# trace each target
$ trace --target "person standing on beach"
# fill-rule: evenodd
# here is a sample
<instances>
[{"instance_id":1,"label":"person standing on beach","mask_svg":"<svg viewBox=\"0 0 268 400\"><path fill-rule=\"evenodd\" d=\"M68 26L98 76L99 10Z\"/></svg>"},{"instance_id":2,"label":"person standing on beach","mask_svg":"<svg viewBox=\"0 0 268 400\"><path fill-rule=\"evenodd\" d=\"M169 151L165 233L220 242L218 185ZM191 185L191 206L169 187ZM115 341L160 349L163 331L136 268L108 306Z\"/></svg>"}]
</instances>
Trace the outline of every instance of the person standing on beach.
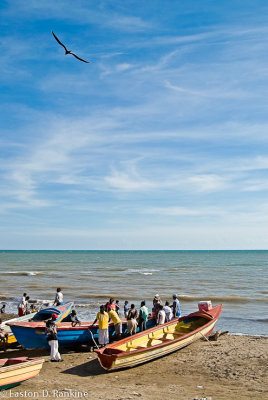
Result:
<instances>
[{"instance_id":1,"label":"person standing on beach","mask_svg":"<svg viewBox=\"0 0 268 400\"><path fill-rule=\"evenodd\" d=\"M170 304L167 300L165 303L165 307L164 305L163 309L165 312L167 321L170 321L172 318L173 314L172 310L170 306Z\"/></svg>"},{"instance_id":2,"label":"person standing on beach","mask_svg":"<svg viewBox=\"0 0 268 400\"><path fill-rule=\"evenodd\" d=\"M57 288L54 304L53 305L59 306L63 305L63 295L62 290L61 288Z\"/></svg>"},{"instance_id":3,"label":"person standing on beach","mask_svg":"<svg viewBox=\"0 0 268 400\"><path fill-rule=\"evenodd\" d=\"M161 325L165 323L166 317L165 311L163 309L163 305L160 305L159 308L157 316L157 320L156 323L157 325Z\"/></svg>"},{"instance_id":4,"label":"person standing on beach","mask_svg":"<svg viewBox=\"0 0 268 400\"><path fill-rule=\"evenodd\" d=\"M110 298L110 300L106 303L105 308L105 309L108 313L111 309L114 310L116 309L116 306L114 298Z\"/></svg>"},{"instance_id":5,"label":"person standing on beach","mask_svg":"<svg viewBox=\"0 0 268 400\"><path fill-rule=\"evenodd\" d=\"M3 348L4 352L6 351L6 347L8 339L8 332L6 332L3 328L2 324L2 320L0 317L0 343L3 344Z\"/></svg>"},{"instance_id":6,"label":"person standing on beach","mask_svg":"<svg viewBox=\"0 0 268 400\"><path fill-rule=\"evenodd\" d=\"M124 317L127 318L129 310L128 302L127 299L124 303Z\"/></svg>"},{"instance_id":7,"label":"person standing on beach","mask_svg":"<svg viewBox=\"0 0 268 400\"><path fill-rule=\"evenodd\" d=\"M19 317L24 315L25 313L25 303L27 294L25 293L24 293L18 306L18 313Z\"/></svg>"},{"instance_id":8,"label":"person standing on beach","mask_svg":"<svg viewBox=\"0 0 268 400\"><path fill-rule=\"evenodd\" d=\"M119 300L116 300L115 305L115 310L118 315L119 315L120 306L119 305Z\"/></svg>"},{"instance_id":9,"label":"person standing on beach","mask_svg":"<svg viewBox=\"0 0 268 400\"><path fill-rule=\"evenodd\" d=\"M108 313L105 311L105 307L102 305L100 306L100 310L97 314L96 318L93 323L92 325L96 324L97 320L99 325L98 340L100 346L103 347L107 344L109 343L108 323L109 319Z\"/></svg>"},{"instance_id":10,"label":"person standing on beach","mask_svg":"<svg viewBox=\"0 0 268 400\"><path fill-rule=\"evenodd\" d=\"M137 321L138 313L136 309L134 304L131 304L131 307L129 311L128 310L127 321L127 330L130 335L135 334L136 334L137 326Z\"/></svg>"},{"instance_id":11,"label":"person standing on beach","mask_svg":"<svg viewBox=\"0 0 268 400\"><path fill-rule=\"evenodd\" d=\"M56 324L55 322L57 318L57 314L52 314L50 319L46 321L46 334L48 343L51 349L50 356L50 361L53 362L59 362L63 361L58 350L58 344L57 331Z\"/></svg>"},{"instance_id":12,"label":"person standing on beach","mask_svg":"<svg viewBox=\"0 0 268 400\"><path fill-rule=\"evenodd\" d=\"M140 332L146 330L146 323L148 319L148 314L149 314L147 306L146 308L146 303L144 299L141 303L141 305L139 315L139 322L138 324Z\"/></svg>"},{"instance_id":13,"label":"person standing on beach","mask_svg":"<svg viewBox=\"0 0 268 400\"><path fill-rule=\"evenodd\" d=\"M160 297L159 294L156 294L153 300L153 303L152 314L155 319L157 319L158 314L160 305L162 305L162 302Z\"/></svg>"},{"instance_id":14,"label":"person standing on beach","mask_svg":"<svg viewBox=\"0 0 268 400\"><path fill-rule=\"evenodd\" d=\"M173 315L174 319L176 317L180 317L181 315L180 303L178 299L176 294L173 294L173 306L172 304L173 311Z\"/></svg>"},{"instance_id":15,"label":"person standing on beach","mask_svg":"<svg viewBox=\"0 0 268 400\"><path fill-rule=\"evenodd\" d=\"M4 303L1 308L1 312L0 310L1 314L5 313L5 309L6 305Z\"/></svg>"},{"instance_id":16,"label":"person standing on beach","mask_svg":"<svg viewBox=\"0 0 268 400\"><path fill-rule=\"evenodd\" d=\"M24 315L30 314L29 306L29 302L28 302L30 298L29 296L26 296L24 304Z\"/></svg>"},{"instance_id":17,"label":"person standing on beach","mask_svg":"<svg viewBox=\"0 0 268 400\"><path fill-rule=\"evenodd\" d=\"M115 310L111 309L110 310L108 313L109 317L113 322L115 330L116 339L119 340L121 338L122 332L122 324L121 320L119 316L116 312Z\"/></svg>"}]
</instances>

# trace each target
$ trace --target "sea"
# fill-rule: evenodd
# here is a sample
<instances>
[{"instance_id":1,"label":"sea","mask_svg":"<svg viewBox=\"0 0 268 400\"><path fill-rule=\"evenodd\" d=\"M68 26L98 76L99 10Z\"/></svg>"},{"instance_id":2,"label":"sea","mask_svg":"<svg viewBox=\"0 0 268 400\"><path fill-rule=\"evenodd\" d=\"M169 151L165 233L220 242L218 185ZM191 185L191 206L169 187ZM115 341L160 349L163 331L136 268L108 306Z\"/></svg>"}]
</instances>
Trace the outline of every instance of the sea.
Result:
<instances>
[{"instance_id":1,"label":"sea","mask_svg":"<svg viewBox=\"0 0 268 400\"><path fill-rule=\"evenodd\" d=\"M257 335L268 335L268 251L7 251L1 250L0 255L0 303L6 305L6 312L10 313L17 312L18 303L24 292L28 294L31 300L48 301L54 300L57 287L61 287L65 302L73 301L80 320L88 321L93 320L101 304L105 304L111 296L118 300L122 311L125 299L139 307L141 300L145 300L150 311L153 298L158 293L163 301L172 301L172 295L177 294L181 304L182 316L198 310L198 301L210 300L213 305L223 303L222 314L217 324L217 328L234 334Z\"/></svg>"}]
</instances>

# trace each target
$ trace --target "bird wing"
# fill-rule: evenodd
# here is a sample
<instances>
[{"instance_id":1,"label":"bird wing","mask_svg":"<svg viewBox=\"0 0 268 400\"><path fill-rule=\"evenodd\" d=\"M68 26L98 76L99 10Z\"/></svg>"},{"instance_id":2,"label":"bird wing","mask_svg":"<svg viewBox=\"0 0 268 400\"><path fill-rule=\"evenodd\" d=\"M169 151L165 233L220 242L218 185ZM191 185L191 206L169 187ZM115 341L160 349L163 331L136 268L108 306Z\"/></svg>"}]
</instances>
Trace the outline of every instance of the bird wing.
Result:
<instances>
[{"instance_id":1,"label":"bird wing","mask_svg":"<svg viewBox=\"0 0 268 400\"><path fill-rule=\"evenodd\" d=\"M64 47L65 51L67 52L68 51L66 47L57 37L52 30L52 33L57 42L63 47Z\"/></svg>"},{"instance_id":2,"label":"bird wing","mask_svg":"<svg viewBox=\"0 0 268 400\"><path fill-rule=\"evenodd\" d=\"M88 61L84 60L83 59L79 57L75 54L71 52L69 53L71 54L76 58L81 61L86 63L90 63Z\"/></svg>"}]
</instances>

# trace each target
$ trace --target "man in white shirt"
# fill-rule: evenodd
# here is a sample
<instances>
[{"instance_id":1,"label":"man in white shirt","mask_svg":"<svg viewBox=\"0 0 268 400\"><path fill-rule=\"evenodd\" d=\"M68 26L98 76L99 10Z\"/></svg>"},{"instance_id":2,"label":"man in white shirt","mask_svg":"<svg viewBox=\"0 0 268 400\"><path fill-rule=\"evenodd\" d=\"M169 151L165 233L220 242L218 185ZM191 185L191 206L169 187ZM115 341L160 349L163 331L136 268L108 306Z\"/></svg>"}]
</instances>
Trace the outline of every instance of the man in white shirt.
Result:
<instances>
[{"instance_id":1,"label":"man in white shirt","mask_svg":"<svg viewBox=\"0 0 268 400\"><path fill-rule=\"evenodd\" d=\"M160 325L165 323L166 317L165 311L163 309L163 305L159 305L159 310L157 316L157 325Z\"/></svg>"},{"instance_id":2,"label":"man in white shirt","mask_svg":"<svg viewBox=\"0 0 268 400\"><path fill-rule=\"evenodd\" d=\"M61 290L61 288L57 288L57 291L54 303L54 305L58 306L63 305L63 294Z\"/></svg>"},{"instance_id":3,"label":"man in white shirt","mask_svg":"<svg viewBox=\"0 0 268 400\"><path fill-rule=\"evenodd\" d=\"M165 312L167 321L170 321L172 319L173 313L172 315L172 310L168 301L166 301L165 306L164 305L163 309Z\"/></svg>"}]
</instances>

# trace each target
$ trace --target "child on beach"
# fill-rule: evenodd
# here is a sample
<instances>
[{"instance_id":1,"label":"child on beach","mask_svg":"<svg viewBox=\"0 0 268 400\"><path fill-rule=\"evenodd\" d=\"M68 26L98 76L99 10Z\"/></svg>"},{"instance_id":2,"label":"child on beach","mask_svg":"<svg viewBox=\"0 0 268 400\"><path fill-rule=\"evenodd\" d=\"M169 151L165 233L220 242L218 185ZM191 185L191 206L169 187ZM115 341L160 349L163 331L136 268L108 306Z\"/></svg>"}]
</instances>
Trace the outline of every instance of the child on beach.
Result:
<instances>
[{"instance_id":1,"label":"child on beach","mask_svg":"<svg viewBox=\"0 0 268 400\"><path fill-rule=\"evenodd\" d=\"M6 305L5 304L1 307L1 311L0 311L2 314L5 313L5 309Z\"/></svg>"}]
</instances>

